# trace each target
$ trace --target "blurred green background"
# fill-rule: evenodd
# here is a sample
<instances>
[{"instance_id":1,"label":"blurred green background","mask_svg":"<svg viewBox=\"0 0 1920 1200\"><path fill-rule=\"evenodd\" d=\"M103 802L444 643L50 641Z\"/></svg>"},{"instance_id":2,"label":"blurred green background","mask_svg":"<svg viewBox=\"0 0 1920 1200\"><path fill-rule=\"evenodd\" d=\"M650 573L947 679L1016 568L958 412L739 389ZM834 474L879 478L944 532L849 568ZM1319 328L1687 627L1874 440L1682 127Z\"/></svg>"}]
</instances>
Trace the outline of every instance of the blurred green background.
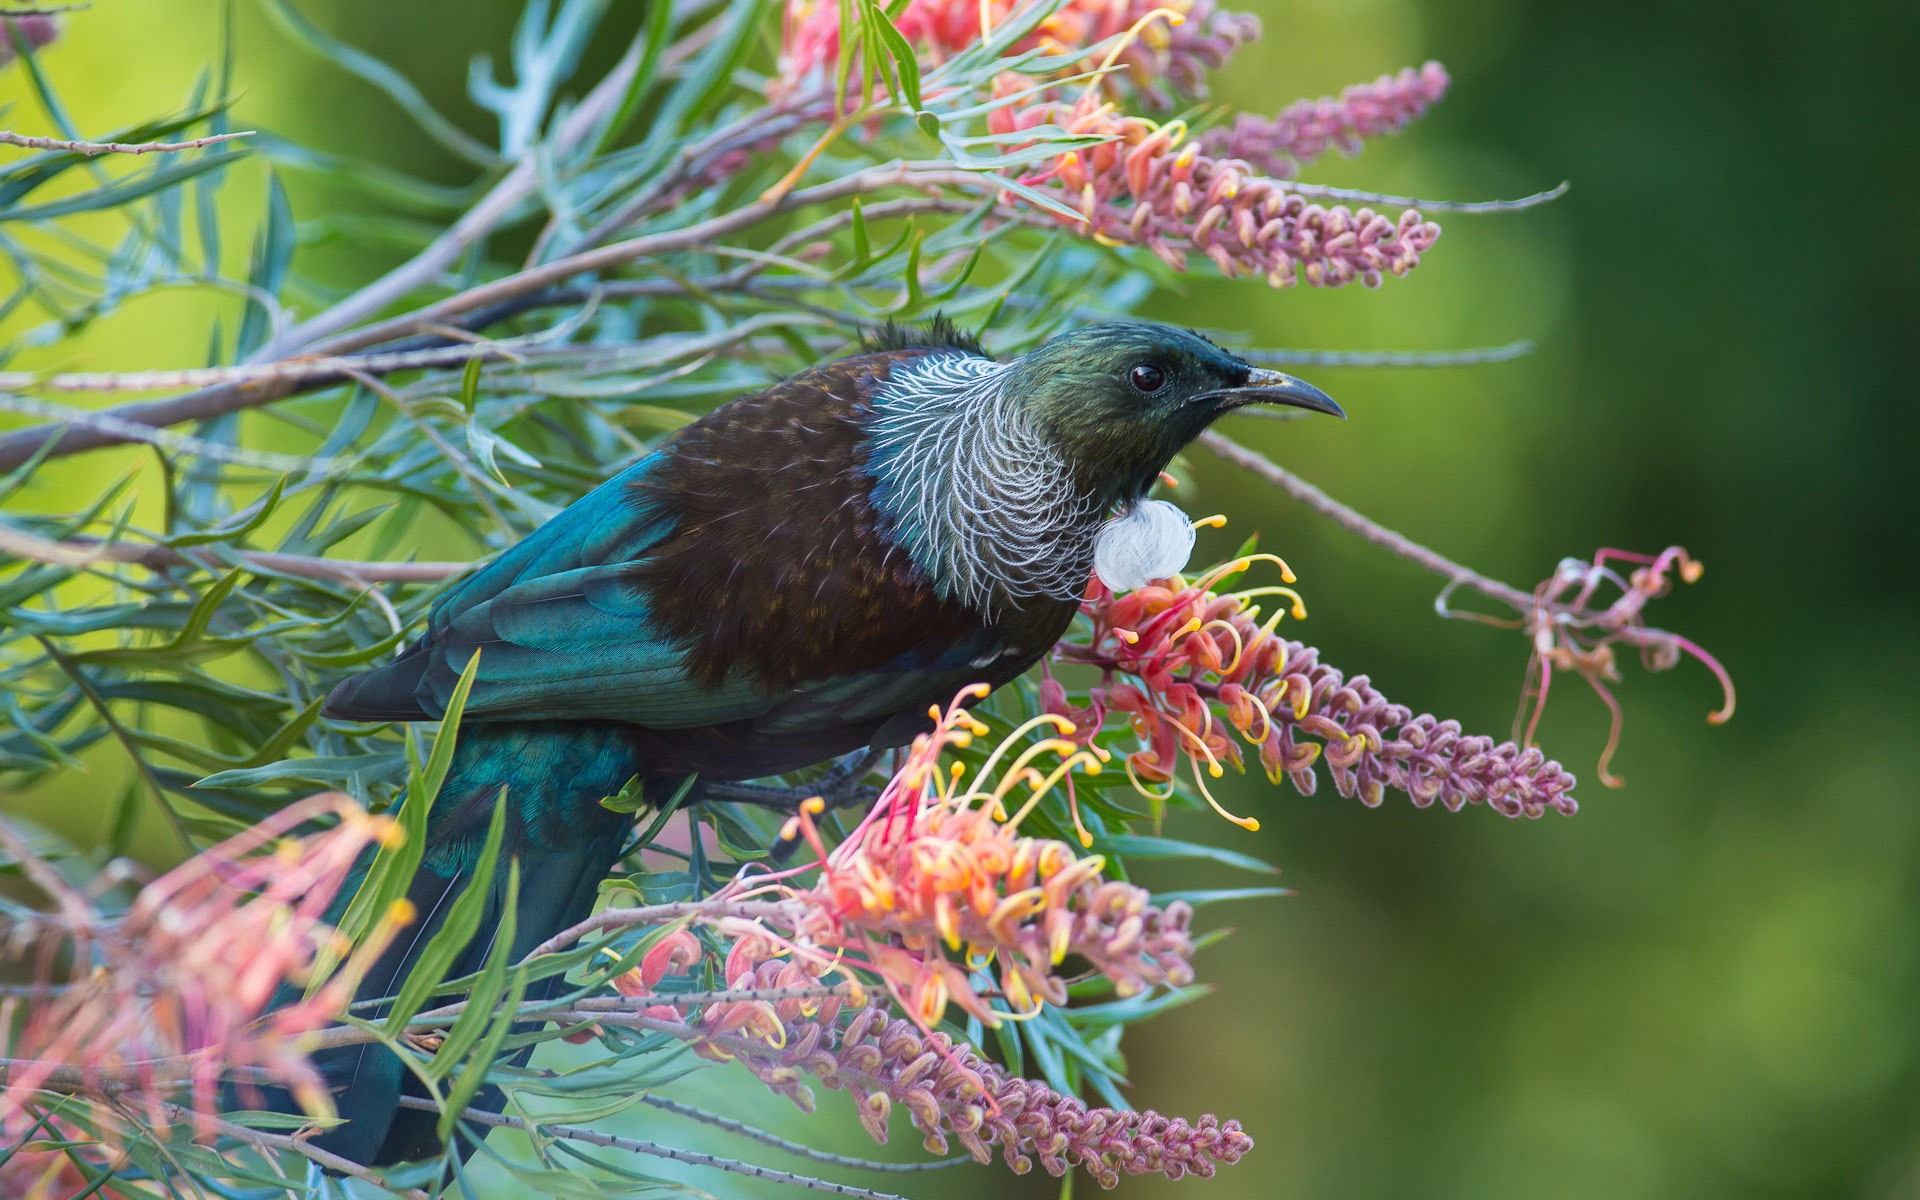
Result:
<instances>
[{"instance_id":1,"label":"blurred green background","mask_svg":"<svg viewBox=\"0 0 1920 1200\"><path fill-rule=\"evenodd\" d=\"M1454 93L1410 133L1308 172L1315 181L1458 199L1522 195L1570 178L1573 192L1549 208L1511 216L1455 216L1420 270L1375 292L1271 291L1194 276L1158 312L1283 347L1437 349L1536 339L1539 353L1513 364L1430 370L1302 370L1346 403L1353 421L1228 427L1380 520L1498 577L1528 587L1565 555L1683 543L1708 566L1702 582L1654 605L1653 623L1685 632L1721 656L1740 684L1740 714L1721 729L1702 721L1718 697L1703 669L1628 675L1621 791L1593 779L1606 713L1577 684L1557 687L1541 741L1584 778L1580 816L1525 822L1297 795L1248 781L1229 798L1266 823L1258 836L1193 817L1179 831L1280 861L1296 898L1210 913L1239 931L1201 960L1215 996L1140 1029L1131 1043L1136 1102L1172 1113L1237 1115L1259 1142L1251 1158L1210 1183L1127 1180L1122 1195L1236 1197L1887 1197L1920 1195L1920 926L1920 687L1909 524L1920 509L1908 355L1920 314L1907 212L1915 194L1915 6L1577 5L1547 0L1246 0L1268 29L1223 75L1218 98L1262 111L1435 57L1453 72ZM1314 615L1298 632L1402 702L1505 735L1527 651L1518 635L1433 616L1434 581L1195 453L1190 509L1234 514L1222 544L1257 527L1298 571ZM214 48L213 6L204 0L95 0L44 58L86 131L131 123L176 104ZM236 121L456 183L465 175L388 107L296 47L242 2ZM481 125L461 99L469 55L503 47L515 6L459 0L302 0L317 22L406 69L439 107ZM238 301L180 293L135 303L57 360L87 370L200 365L209 319ZM856 1154L863 1140L840 1104L807 1121L764 1094L708 1079L736 1112ZM22 798L76 837L100 836L92 804L117 793L111 755L95 771ZM304 253L299 269L344 285L392 265L374 240L336 239ZM91 493L138 454L93 455L48 469L46 499ZM1010 1185L996 1170L891 1180L916 1197L963 1196ZM235 256L250 241L261 167L251 163L227 184ZM289 175L295 213L310 217L349 202L322 177ZM44 133L15 70L0 76L9 127ZM717 1195L776 1194L712 1174L689 1176Z\"/></svg>"}]
</instances>

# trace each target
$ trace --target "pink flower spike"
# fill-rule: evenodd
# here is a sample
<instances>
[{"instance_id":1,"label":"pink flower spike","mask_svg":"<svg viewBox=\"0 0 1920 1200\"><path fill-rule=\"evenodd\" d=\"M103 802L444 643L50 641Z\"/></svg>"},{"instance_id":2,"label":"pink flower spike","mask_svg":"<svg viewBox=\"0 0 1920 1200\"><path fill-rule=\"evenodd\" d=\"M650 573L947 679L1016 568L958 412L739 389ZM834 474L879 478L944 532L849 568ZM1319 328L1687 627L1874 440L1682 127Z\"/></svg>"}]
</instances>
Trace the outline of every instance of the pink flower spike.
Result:
<instances>
[{"instance_id":1,"label":"pink flower spike","mask_svg":"<svg viewBox=\"0 0 1920 1200\"><path fill-rule=\"evenodd\" d=\"M1446 95L1451 80L1440 63L1431 62L1343 90L1340 96L1298 101L1271 118L1242 113L1230 128L1210 130L1203 141L1207 151L1218 156L1245 160L1274 178L1293 178L1300 166L1321 156L1332 146L1351 156L1360 152L1364 139L1398 132Z\"/></svg>"}]
</instances>

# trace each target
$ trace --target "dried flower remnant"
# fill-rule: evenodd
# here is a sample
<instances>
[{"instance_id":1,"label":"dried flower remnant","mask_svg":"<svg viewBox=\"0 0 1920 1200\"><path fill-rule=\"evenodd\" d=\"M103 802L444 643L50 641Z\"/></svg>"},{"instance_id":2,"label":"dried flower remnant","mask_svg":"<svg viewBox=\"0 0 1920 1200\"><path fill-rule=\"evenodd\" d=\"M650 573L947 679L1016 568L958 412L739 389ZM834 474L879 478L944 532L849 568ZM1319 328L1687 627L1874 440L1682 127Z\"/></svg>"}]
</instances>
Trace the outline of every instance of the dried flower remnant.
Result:
<instances>
[{"instance_id":1,"label":"dried flower remnant","mask_svg":"<svg viewBox=\"0 0 1920 1200\"><path fill-rule=\"evenodd\" d=\"M892 1112L903 1107L931 1153L946 1154L953 1139L983 1164L991 1161L996 1145L1005 1164L1019 1174L1030 1171L1035 1160L1056 1177L1077 1165L1088 1170L1104 1188L1115 1186L1120 1175L1211 1176L1219 1165L1237 1163L1253 1144L1237 1123L1205 1115L1195 1123L1154 1113L1092 1108L1039 1082L1017 1078L941 1032L928 1032L912 1021L889 1017L878 995L715 1005L683 1022L671 1008L649 1010L651 1026L690 1040L707 1057L737 1060L773 1091L812 1112L812 1082L849 1091L863 1125L876 1141L887 1142ZM763 959L734 978L738 987L779 987L805 972L779 960ZM731 951L729 972L749 966L771 943Z\"/></svg>"},{"instance_id":2,"label":"dried flower remnant","mask_svg":"<svg viewBox=\"0 0 1920 1200\"><path fill-rule=\"evenodd\" d=\"M410 915L402 901L311 997L267 1012L268 1004L285 982L304 983L324 950L343 951L338 933L321 918L364 849L401 836L391 819L369 815L346 796L331 793L296 803L143 886L126 916L109 920L51 870L28 859L24 842L0 825L0 837L58 908L42 921L14 931L12 951L35 950L45 992L32 995L9 1055L25 1063L11 1070L0 1098L0 1122L18 1118L39 1087L63 1072L125 1084L122 1100L146 1107L154 1125L166 1126L159 1100L184 1088L199 1112L209 1114L222 1078L239 1067L290 1090L312 1114L331 1114L331 1102L306 1052L304 1036L333 1022L352 996L356 980ZM72 977L56 987L47 972L60 949L72 949ZM305 822L332 817L337 824L302 838L291 834Z\"/></svg>"},{"instance_id":3,"label":"dried flower remnant","mask_svg":"<svg viewBox=\"0 0 1920 1200\"><path fill-rule=\"evenodd\" d=\"M1331 146L1349 155L1359 153L1364 139L1398 132L1445 96L1451 80L1440 63L1431 62L1343 90L1340 96L1297 101L1272 117L1241 113L1231 126L1209 130L1201 139L1205 151L1218 157L1244 160L1272 178L1293 179L1300 166L1322 156Z\"/></svg>"},{"instance_id":4,"label":"dried flower remnant","mask_svg":"<svg viewBox=\"0 0 1920 1200\"><path fill-rule=\"evenodd\" d=\"M1303 795L1315 792L1317 763L1323 760L1339 793L1377 807L1389 789L1404 793L1420 808L1438 802L1452 811L1480 802L1509 816L1539 817L1549 808L1569 815L1576 811L1572 776L1537 750L1462 732L1460 725L1389 702L1362 675L1350 679L1319 661L1317 649L1276 635L1275 628L1284 615L1305 616L1298 595L1284 586L1219 593L1212 590L1260 560L1279 565L1288 583L1292 575L1276 557L1258 554L1223 564L1190 583L1179 577L1117 596L1096 581L1083 610L1092 623L1087 641L1061 643L1056 659L1096 666L1104 672L1085 712L1069 709L1063 687L1050 679L1042 688L1047 703L1091 737L1112 713L1125 714L1142 745L1126 762L1137 786L1170 782L1184 762L1211 803L1204 779L1222 775L1224 764L1243 769L1241 743L1255 747L1271 780L1287 777ZM1263 622L1255 600L1271 596L1287 603ZM1252 829L1256 820L1221 814Z\"/></svg>"},{"instance_id":5,"label":"dried flower remnant","mask_svg":"<svg viewBox=\"0 0 1920 1200\"><path fill-rule=\"evenodd\" d=\"M1453 587L1442 593L1438 605L1443 615L1460 615L1495 624L1517 624L1525 629L1533 646L1514 736L1530 747L1546 703L1554 670L1573 672L1584 679L1610 710L1610 732L1597 766L1602 783L1615 788L1624 782L1608 769L1620 741L1623 713L1607 684L1620 681L1615 646L1636 647L1645 668L1657 672L1675 667L1683 657L1693 657L1712 672L1722 689L1722 706L1708 715L1708 722L1719 725L1733 716L1737 696L1730 675L1714 656L1692 641L1677 634L1645 626L1645 605L1673 590L1672 573L1688 584L1699 580L1705 568L1677 545L1656 556L1613 549L1601 549L1590 562L1568 558L1534 590L1532 606L1518 622L1450 611L1446 604ZM1602 587L1616 588L1620 595L1603 609L1594 606ZM1610 562L1631 564L1624 577Z\"/></svg>"}]
</instances>

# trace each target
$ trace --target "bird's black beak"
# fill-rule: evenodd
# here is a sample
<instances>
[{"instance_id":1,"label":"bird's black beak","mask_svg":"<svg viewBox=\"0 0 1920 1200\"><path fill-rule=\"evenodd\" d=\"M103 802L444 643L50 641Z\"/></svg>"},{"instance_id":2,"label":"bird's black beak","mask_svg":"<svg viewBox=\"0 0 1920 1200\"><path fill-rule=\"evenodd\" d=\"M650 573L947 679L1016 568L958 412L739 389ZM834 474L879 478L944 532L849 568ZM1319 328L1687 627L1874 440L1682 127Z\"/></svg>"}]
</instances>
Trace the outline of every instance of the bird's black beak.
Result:
<instances>
[{"instance_id":1,"label":"bird's black beak","mask_svg":"<svg viewBox=\"0 0 1920 1200\"><path fill-rule=\"evenodd\" d=\"M1278 404L1326 414L1344 419L1346 414L1334 400L1319 389L1302 380L1278 371L1251 367L1247 382L1242 386L1210 392L1198 398L1216 401L1222 412L1252 404Z\"/></svg>"}]
</instances>

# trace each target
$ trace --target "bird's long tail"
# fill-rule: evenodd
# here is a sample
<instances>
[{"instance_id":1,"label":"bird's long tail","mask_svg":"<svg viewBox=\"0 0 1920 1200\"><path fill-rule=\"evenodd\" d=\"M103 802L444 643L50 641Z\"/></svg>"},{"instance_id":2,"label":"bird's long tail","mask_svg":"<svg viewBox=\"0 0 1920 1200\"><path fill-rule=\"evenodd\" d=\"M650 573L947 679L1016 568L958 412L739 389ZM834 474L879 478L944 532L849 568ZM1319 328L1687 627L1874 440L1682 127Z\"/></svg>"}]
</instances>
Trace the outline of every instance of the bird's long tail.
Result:
<instances>
[{"instance_id":1,"label":"bird's long tail","mask_svg":"<svg viewBox=\"0 0 1920 1200\"><path fill-rule=\"evenodd\" d=\"M645 769L620 726L610 723L565 722L465 723L461 725L451 766L430 814L423 859L406 893L417 914L361 981L356 999L393 996L470 882L503 786L507 808L499 866L492 873L481 921L445 976L455 977L479 971L493 947L509 876L508 859L518 859L519 881L509 962L521 958L546 939L589 915L600 881L617 860L632 821L598 803ZM314 1057L346 1122L318 1135L315 1144L355 1161L375 1167L438 1153L437 1114L397 1107L402 1094L426 1094L393 1052L374 1044L323 1050ZM560 982L556 977L533 985L526 998L539 999ZM472 1103L497 1109L501 1100L488 1088ZM289 1096L269 1095L271 1107L294 1112ZM384 1009L355 1014L378 1018Z\"/></svg>"}]
</instances>

